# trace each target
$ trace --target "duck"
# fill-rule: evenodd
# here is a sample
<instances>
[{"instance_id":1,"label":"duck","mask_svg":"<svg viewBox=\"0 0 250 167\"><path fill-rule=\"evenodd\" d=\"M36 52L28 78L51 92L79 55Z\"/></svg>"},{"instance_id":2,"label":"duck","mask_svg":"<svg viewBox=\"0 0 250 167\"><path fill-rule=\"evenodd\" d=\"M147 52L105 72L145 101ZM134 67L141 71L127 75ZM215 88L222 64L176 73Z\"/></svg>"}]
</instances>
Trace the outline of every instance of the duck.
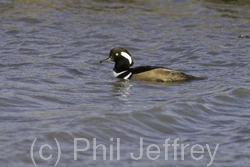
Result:
<instances>
[{"instance_id":1,"label":"duck","mask_svg":"<svg viewBox=\"0 0 250 167\"><path fill-rule=\"evenodd\" d=\"M100 63L111 61L115 63L113 70L114 77L123 79L128 80L148 81L157 82L173 82L184 81L199 80L203 80L207 78L203 77L197 77L183 73L183 72L174 70L159 66L139 66L132 68L134 62L131 55L128 51L128 50L122 47L115 47L110 50L109 57L105 59L100 61Z\"/></svg>"}]
</instances>

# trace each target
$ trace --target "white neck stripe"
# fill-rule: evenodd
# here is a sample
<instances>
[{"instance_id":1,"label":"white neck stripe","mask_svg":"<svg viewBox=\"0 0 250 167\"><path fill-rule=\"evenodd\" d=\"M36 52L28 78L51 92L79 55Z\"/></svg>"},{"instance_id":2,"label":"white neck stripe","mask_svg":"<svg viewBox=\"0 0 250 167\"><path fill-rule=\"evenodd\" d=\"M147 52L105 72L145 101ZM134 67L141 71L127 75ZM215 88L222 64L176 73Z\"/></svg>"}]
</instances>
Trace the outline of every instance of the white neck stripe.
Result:
<instances>
[{"instance_id":1,"label":"white neck stripe","mask_svg":"<svg viewBox=\"0 0 250 167\"><path fill-rule=\"evenodd\" d=\"M127 59L129 62L131 66L132 63L132 59L130 55L129 54L125 52L121 52L121 55Z\"/></svg>"},{"instance_id":2,"label":"white neck stripe","mask_svg":"<svg viewBox=\"0 0 250 167\"><path fill-rule=\"evenodd\" d=\"M132 74L131 72L125 77L124 78L124 79L128 79Z\"/></svg>"},{"instance_id":3,"label":"white neck stripe","mask_svg":"<svg viewBox=\"0 0 250 167\"><path fill-rule=\"evenodd\" d=\"M113 72L114 76L117 77L118 77L122 74L126 72L128 72L126 71L128 70L117 73L114 71ZM131 71L127 76L123 77L123 79L127 79L132 75Z\"/></svg>"},{"instance_id":4,"label":"white neck stripe","mask_svg":"<svg viewBox=\"0 0 250 167\"><path fill-rule=\"evenodd\" d=\"M126 71L128 70L117 73L114 71L113 72L114 76L117 77L122 74L126 72L128 72Z\"/></svg>"}]
</instances>

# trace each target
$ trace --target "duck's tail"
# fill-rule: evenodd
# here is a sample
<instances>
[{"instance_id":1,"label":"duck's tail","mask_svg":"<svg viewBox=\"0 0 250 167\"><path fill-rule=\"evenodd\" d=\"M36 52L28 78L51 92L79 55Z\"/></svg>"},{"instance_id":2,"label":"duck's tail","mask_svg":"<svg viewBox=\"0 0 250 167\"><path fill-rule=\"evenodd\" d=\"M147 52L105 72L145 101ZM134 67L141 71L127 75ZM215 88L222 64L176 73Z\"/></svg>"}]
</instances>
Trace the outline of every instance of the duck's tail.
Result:
<instances>
[{"instance_id":1,"label":"duck's tail","mask_svg":"<svg viewBox=\"0 0 250 167\"><path fill-rule=\"evenodd\" d=\"M206 77L198 77L190 75L187 75L187 79L190 80L205 80L209 78Z\"/></svg>"}]
</instances>

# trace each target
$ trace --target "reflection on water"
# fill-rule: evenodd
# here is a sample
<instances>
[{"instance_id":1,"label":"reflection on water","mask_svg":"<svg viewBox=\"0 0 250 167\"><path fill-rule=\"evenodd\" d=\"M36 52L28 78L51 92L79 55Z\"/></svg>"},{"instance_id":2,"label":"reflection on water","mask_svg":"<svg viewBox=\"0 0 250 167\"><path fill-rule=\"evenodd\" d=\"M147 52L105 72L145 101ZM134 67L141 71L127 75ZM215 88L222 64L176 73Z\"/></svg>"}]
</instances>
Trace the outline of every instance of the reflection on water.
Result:
<instances>
[{"instance_id":1,"label":"reflection on water","mask_svg":"<svg viewBox=\"0 0 250 167\"><path fill-rule=\"evenodd\" d=\"M180 151L177 160L174 160L174 147L169 147L169 159L165 161L163 144L167 137L171 139L169 144L173 144L175 138L179 138L179 144L199 144L205 147L208 143L214 152L216 144L220 144L213 160L213 166L247 166L249 159L249 104L250 96L249 81L250 75L249 54L250 41L246 38L238 38L239 34L249 35L249 1L243 0L226 1L220 0L206 0L202 1L192 0L167 1L135 0L120 1L106 0L56 0L52 1L38 0L21 0L5 1L1 0L0 5L0 67L1 72L0 107L0 161L2 166L34 166L31 160L30 153L31 144L37 137L37 143L34 148L34 155L38 166L55 166L57 151L54 137L61 144L62 153L58 166L167 166L206 166L211 160L206 149L202 160L194 160L190 155L191 147L187 147L184 154L186 160L181 160ZM130 50L137 65L157 65L181 71L196 76L207 76L207 80L178 83L159 83L121 80L112 78L112 65L101 65L98 61L107 57L111 47L121 46ZM92 148L93 137L97 139L98 143L108 146L115 143L117 138L121 138L121 160L102 160L102 149L98 148L97 160L93 160L93 148L79 155L79 160L74 161L74 138L84 138L89 140ZM159 159L153 161L148 159L146 153L137 161L131 159L130 155L133 151L139 157L139 139L144 138L144 152L150 144L158 145L161 151ZM39 157L39 148L44 143L50 144L53 148L44 147L44 158L53 155L51 160L46 161ZM108 159L111 151L107 146ZM152 147L152 151L157 151L156 147ZM81 149L86 146L82 142Z\"/></svg>"},{"instance_id":2,"label":"reflection on water","mask_svg":"<svg viewBox=\"0 0 250 167\"><path fill-rule=\"evenodd\" d=\"M112 86L111 91L115 93L119 98L124 99L126 100L128 97L130 93L130 89L132 86L132 84L127 80L125 80L119 79L118 78L114 80L116 81L112 83Z\"/></svg>"}]
</instances>

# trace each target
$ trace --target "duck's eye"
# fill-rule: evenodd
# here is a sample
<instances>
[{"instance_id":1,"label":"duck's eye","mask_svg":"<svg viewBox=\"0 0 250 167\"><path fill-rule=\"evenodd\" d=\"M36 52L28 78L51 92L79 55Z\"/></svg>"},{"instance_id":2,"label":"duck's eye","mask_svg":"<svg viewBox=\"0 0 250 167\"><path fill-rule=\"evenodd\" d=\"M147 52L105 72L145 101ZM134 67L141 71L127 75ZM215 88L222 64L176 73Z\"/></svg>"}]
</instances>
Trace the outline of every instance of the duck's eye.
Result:
<instances>
[{"instance_id":1,"label":"duck's eye","mask_svg":"<svg viewBox=\"0 0 250 167\"><path fill-rule=\"evenodd\" d=\"M115 53L115 56L119 56L119 53Z\"/></svg>"}]
</instances>

